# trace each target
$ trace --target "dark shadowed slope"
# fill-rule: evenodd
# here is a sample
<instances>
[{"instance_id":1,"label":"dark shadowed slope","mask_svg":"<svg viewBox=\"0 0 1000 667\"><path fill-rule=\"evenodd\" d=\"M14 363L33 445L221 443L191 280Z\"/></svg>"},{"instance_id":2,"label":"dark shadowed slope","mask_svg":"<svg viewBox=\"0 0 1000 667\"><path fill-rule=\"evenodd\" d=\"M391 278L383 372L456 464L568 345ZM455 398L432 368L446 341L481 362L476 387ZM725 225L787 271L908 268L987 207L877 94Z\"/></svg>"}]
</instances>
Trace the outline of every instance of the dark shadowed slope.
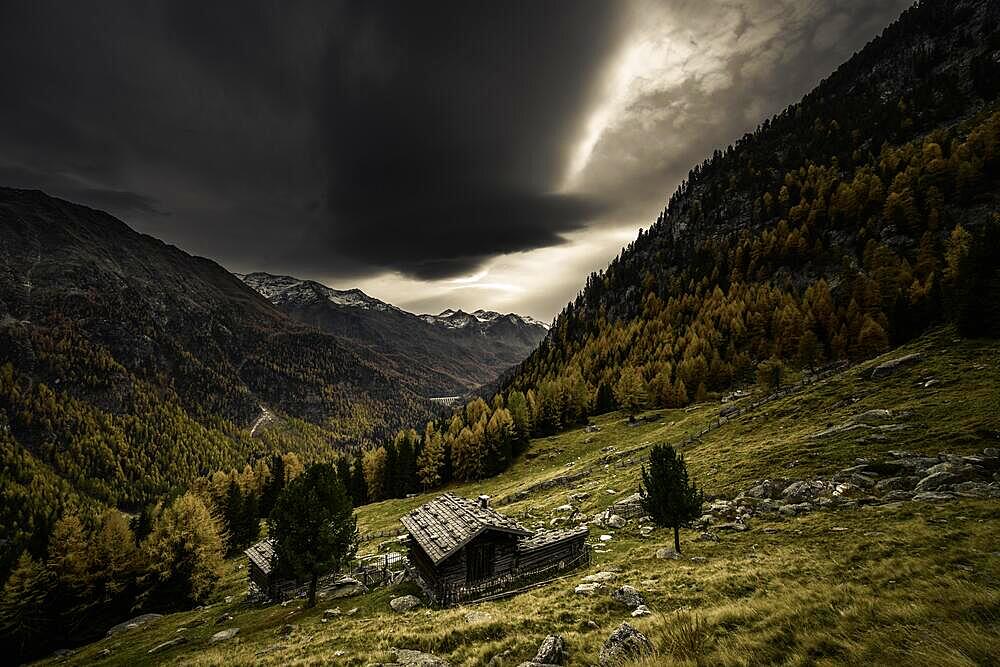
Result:
<instances>
[{"instance_id":1,"label":"dark shadowed slope","mask_svg":"<svg viewBox=\"0 0 1000 667\"><path fill-rule=\"evenodd\" d=\"M416 394L409 379L397 375L369 351L291 319L220 266L136 232L110 215L31 191L0 189L0 412L5 500L0 510L2 525L13 527L5 547L17 548L21 537L43 534L57 509L72 495L133 508L208 471L242 467L256 457L278 451L297 451L308 459L328 458L337 447L384 439L399 426L418 423L430 415L430 404ZM274 425L249 433L265 406L278 417Z\"/></svg>"}]
</instances>

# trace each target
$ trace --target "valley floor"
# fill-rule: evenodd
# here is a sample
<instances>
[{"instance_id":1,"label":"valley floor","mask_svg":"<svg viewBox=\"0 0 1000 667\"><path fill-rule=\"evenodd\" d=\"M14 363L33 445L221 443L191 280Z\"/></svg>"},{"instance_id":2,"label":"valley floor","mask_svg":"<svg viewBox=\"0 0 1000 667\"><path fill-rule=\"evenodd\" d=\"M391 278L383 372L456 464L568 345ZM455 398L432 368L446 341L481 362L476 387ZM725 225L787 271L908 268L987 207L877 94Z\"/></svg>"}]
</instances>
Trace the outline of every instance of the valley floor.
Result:
<instances>
[{"instance_id":1,"label":"valley floor","mask_svg":"<svg viewBox=\"0 0 1000 667\"><path fill-rule=\"evenodd\" d=\"M683 560L656 559L655 550L673 543L670 532L658 529L644 537L635 519L619 530L593 526L590 540L597 545L591 567L512 598L443 610L420 608L400 615L390 611L388 600L416 590L410 583L352 598L321 601L316 609L302 610L301 602L263 607L242 601L246 586L244 559L232 560L215 602L204 609L169 615L88 646L63 659L70 664L184 664L365 665L390 660L392 648L416 649L438 655L455 665L516 665L531 659L546 634L561 634L568 644L568 665L596 665L602 641L625 619L647 634L661 654L641 664L786 665L860 664L995 665L1000 648L1000 499L943 498L814 510L795 516L775 512L750 516L746 531L714 529L719 541L698 540L700 530L682 530ZM947 329L738 418L683 449L693 478L715 496L731 498L766 478L814 479L831 475L863 458L885 460L896 449L934 456L941 452L965 455L1000 446L1000 343L958 339ZM510 471L482 483L456 486L448 490L465 495L490 494L499 508L534 529L566 515L558 508L568 503L589 517L636 490L640 463L649 442L679 443L718 416L719 403L654 413L635 427L617 413L597 418L598 433L579 428L554 437L537 439ZM358 513L362 533L397 528L400 515L429 499L425 496L364 506ZM635 619L609 595L621 583L640 589L654 614ZM874 365L910 352L921 353L920 361L876 381L870 378ZM573 591L584 575L611 571L606 586L587 596ZM872 410L888 410L877 427L848 428L856 417ZM365 543L362 552L399 548L391 537ZM240 628L234 638L210 645L209 637L226 628ZM586 472L569 484L543 488L548 480ZM150 655L152 647L180 637L185 640ZM323 620L328 607L343 612Z\"/></svg>"}]
</instances>

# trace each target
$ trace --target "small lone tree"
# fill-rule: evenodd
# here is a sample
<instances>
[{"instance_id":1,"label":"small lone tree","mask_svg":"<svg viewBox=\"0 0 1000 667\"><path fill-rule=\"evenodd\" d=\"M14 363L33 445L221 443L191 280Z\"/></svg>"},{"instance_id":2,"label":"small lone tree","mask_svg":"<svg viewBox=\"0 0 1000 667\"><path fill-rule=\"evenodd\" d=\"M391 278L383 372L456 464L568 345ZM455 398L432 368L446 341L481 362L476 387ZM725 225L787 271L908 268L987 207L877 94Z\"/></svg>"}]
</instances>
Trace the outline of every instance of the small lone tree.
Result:
<instances>
[{"instance_id":1,"label":"small lone tree","mask_svg":"<svg viewBox=\"0 0 1000 667\"><path fill-rule=\"evenodd\" d=\"M641 372L633 366L627 366L622 369L620 377L613 390L614 396L620 408L628 414L630 422L634 422L636 415L646 406L646 387Z\"/></svg>"},{"instance_id":2,"label":"small lone tree","mask_svg":"<svg viewBox=\"0 0 1000 667\"><path fill-rule=\"evenodd\" d=\"M326 464L313 464L301 475L288 484L278 499L269 519L269 535L274 538L279 570L300 579L309 579L308 607L315 607L317 582L320 575L341 568L354 557L357 545L357 525L351 501L332 467Z\"/></svg>"},{"instance_id":3,"label":"small lone tree","mask_svg":"<svg viewBox=\"0 0 1000 667\"><path fill-rule=\"evenodd\" d=\"M773 357L758 365L756 373L757 375L757 383L767 391L774 391L781 387L785 372L784 364L777 357Z\"/></svg>"},{"instance_id":4,"label":"small lone tree","mask_svg":"<svg viewBox=\"0 0 1000 667\"><path fill-rule=\"evenodd\" d=\"M679 528L689 526L692 521L700 516L703 499L703 493L689 479L685 461L671 446L659 444L653 447L649 455L648 467L642 466L641 504L643 508L658 526L674 528L674 550L680 554Z\"/></svg>"}]
</instances>

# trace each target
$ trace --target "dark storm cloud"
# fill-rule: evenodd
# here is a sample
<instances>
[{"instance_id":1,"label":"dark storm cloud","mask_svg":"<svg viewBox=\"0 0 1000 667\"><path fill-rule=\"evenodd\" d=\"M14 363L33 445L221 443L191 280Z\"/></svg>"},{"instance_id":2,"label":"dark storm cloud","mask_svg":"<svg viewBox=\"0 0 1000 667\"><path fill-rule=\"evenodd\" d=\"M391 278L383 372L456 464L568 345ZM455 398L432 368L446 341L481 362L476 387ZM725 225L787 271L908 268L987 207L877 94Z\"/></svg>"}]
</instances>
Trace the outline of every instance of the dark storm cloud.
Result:
<instances>
[{"instance_id":1,"label":"dark storm cloud","mask_svg":"<svg viewBox=\"0 0 1000 667\"><path fill-rule=\"evenodd\" d=\"M0 184L6 187L37 189L49 192L58 192L72 201L89 203L99 208L150 215L164 215L161 205L156 201L146 196L133 192L91 187L78 183L72 178L56 173L47 173L0 163Z\"/></svg>"},{"instance_id":2,"label":"dark storm cloud","mask_svg":"<svg viewBox=\"0 0 1000 667\"><path fill-rule=\"evenodd\" d=\"M330 228L333 244L353 255L424 278L436 278L470 271L486 256L560 243L559 234L579 228L599 210L599 203L583 197L552 194L561 179L569 147L589 101L593 81L615 35L612 3L480 3L454 2L427 12L427 3L366 3L345 22L352 28L331 41L326 60L325 114L322 124L329 177L328 204L338 223Z\"/></svg>"},{"instance_id":3,"label":"dark storm cloud","mask_svg":"<svg viewBox=\"0 0 1000 667\"><path fill-rule=\"evenodd\" d=\"M546 319L572 297L589 271L603 267L639 226L647 226L691 167L798 98L879 32L908 4L908 0L566 0L562 2L344 2L144 0L61 1L0 0L0 182L37 188L113 212L141 230L241 271L266 270L324 280L342 287L373 284L382 298L434 307L517 309Z\"/></svg>"},{"instance_id":4,"label":"dark storm cloud","mask_svg":"<svg viewBox=\"0 0 1000 667\"><path fill-rule=\"evenodd\" d=\"M612 91L604 103L610 106L609 119L574 186L609 201L613 212L606 220L614 225L629 221L648 226L690 169L719 148L724 148L767 118L799 99L867 43L911 4L911 0L750 0L739 2L676 0L671 2L635 0L626 46L637 45L638 51L623 65L634 81L622 91Z\"/></svg>"},{"instance_id":5,"label":"dark storm cloud","mask_svg":"<svg viewBox=\"0 0 1000 667\"><path fill-rule=\"evenodd\" d=\"M599 71L619 35L615 3L315 3L173 2L5 3L0 12L0 81L6 100L0 111L0 157L21 175L38 174L36 186L116 212L138 227L231 264L355 275L391 270L418 277L442 277L468 272L490 256L562 243L561 234L579 228L601 210L598 200L556 193L569 144L585 113Z\"/></svg>"}]
</instances>

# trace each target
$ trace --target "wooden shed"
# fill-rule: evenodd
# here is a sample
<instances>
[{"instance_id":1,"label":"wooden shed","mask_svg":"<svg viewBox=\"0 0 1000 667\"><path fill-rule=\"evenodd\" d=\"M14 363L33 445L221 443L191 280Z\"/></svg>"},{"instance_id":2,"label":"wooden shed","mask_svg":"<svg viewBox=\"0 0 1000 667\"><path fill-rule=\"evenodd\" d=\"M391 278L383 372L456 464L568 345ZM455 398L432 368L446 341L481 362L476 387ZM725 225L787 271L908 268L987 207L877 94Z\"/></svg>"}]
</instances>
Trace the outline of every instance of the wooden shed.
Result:
<instances>
[{"instance_id":1,"label":"wooden shed","mask_svg":"<svg viewBox=\"0 0 1000 667\"><path fill-rule=\"evenodd\" d=\"M258 592L268 598L273 599L277 598L277 589L278 583L275 577L274 569L275 565L275 556L274 541L270 539L265 539L251 546L244 551L248 558L248 576L251 589L256 588Z\"/></svg>"},{"instance_id":2,"label":"wooden shed","mask_svg":"<svg viewBox=\"0 0 1000 667\"><path fill-rule=\"evenodd\" d=\"M588 532L586 526L564 531L546 531L534 534L513 520L490 508L486 495L474 500L451 494L444 494L403 516L401 522L409 534L409 560L414 574L427 594L442 603L457 601L495 594L545 570L553 570L574 566L580 561L580 556L588 554L585 541Z\"/></svg>"}]
</instances>

